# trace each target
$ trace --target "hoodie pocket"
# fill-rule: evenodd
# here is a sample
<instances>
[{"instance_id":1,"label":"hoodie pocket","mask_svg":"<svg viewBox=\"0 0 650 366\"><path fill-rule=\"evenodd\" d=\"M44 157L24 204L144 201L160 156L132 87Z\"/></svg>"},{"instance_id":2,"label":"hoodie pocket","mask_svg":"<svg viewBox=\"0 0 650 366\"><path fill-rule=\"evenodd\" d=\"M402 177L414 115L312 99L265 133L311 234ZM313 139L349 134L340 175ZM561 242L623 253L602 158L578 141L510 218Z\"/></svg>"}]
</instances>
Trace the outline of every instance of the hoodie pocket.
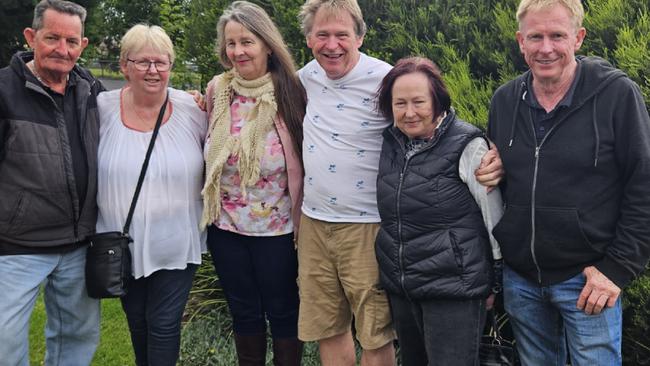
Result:
<instances>
[{"instance_id":1,"label":"hoodie pocket","mask_svg":"<svg viewBox=\"0 0 650 366\"><path fill-rule=\"evenodd\" d=\"M535 242L537 258L540 265L546 268L564 268L588 262L600 258L603 254L595 250L590 242L584 233L577 210L573 208L539 207L536 211L536 242Z\"/></svg>"},{"instance_id":2,"label":"hoodie pocket","mask_svg":"<svg viewBox=\"0 0 650 366\"><path fill-rule=\"evenodd\" d=\"M531 210L530 206L526 206L508 205L499 223L493 228L492 232L499 244L504 260L511 266L521 271L527 271L534 270L535 266L532 259L530 243L531 243Z\"/></svg>"}]
</instances>

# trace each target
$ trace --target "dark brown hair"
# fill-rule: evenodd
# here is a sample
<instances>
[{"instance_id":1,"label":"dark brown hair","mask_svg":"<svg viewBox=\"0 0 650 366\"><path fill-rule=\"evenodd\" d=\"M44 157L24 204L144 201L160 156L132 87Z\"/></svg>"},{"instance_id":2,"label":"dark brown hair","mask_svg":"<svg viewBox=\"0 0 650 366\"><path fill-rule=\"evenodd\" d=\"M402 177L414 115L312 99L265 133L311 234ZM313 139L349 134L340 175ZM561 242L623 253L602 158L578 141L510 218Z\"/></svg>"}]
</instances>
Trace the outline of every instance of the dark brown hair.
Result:
<instances>
[{"instance_id":1,"label":"dark brown hair","mask_svg":"<svg viewBox=\"0 0 650 366\"><path fill-rule=\"evenodd\" d=\"M419 57L401 58L389 73L383 79L377 93L377 109L386 119L393 120L392 103L392 88L397 78L404 75L412 73L422 73L428 78L434 112L434 121L441 113L450 111L451 103L451 98L444 83L440 70L436 64L427 58Z\"/></svg>"}]
</instances>

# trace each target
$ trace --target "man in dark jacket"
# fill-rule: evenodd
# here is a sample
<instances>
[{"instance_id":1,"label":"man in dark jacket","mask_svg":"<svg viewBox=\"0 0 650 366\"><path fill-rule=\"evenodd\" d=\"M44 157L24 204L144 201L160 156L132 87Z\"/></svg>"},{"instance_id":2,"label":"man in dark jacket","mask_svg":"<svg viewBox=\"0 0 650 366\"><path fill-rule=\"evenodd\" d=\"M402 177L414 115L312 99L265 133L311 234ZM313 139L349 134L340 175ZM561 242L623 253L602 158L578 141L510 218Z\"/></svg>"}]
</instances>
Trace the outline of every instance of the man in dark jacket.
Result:
<instances>
[{"instance_id":1,"label":"man in dark jacket","mask_svg":"<svg viewBox=\"0 0 650 366\"><path fill-rule=\"evenodd\" d=\"M99 339L99 302L87 296L84 277L86 237L94 232L96 217L96 167L98 135L98 118L95 97L104 87L85 70L75 65L88 40L83 35L83 24L86 14L84 7L62 0L43 0L36 6L32 27L24 29L24 35L33 52L20 52L14 55L9 66L0 70L0 197L0 356L0 365L28 365L28 325L40 284L44 282L44 298L48 318L46 329L46 365L88 365L91 361Z\"/></svg>"},{"instance_id":2,"label":"man in dark jacket","mask_svg":"<svg viewBox=\"0 0 650 366\"><path fill-rule=\"evenodd\" d=\"M523 365L565 365L568 345L572 365L616 365L621 363L621 309L620 292L644 269L650 253L650 119L638 86L619 70L598 57L575 57L587 32L581 25L584 12L580 0L524 0L519 4L517 40L530 70L497 90L490 105L489 134L498 147L506 171L505 190L506 213L493 232L500 245L506 265L504 272L504 301L512 322Z\"/></svg>"}]
</instances>

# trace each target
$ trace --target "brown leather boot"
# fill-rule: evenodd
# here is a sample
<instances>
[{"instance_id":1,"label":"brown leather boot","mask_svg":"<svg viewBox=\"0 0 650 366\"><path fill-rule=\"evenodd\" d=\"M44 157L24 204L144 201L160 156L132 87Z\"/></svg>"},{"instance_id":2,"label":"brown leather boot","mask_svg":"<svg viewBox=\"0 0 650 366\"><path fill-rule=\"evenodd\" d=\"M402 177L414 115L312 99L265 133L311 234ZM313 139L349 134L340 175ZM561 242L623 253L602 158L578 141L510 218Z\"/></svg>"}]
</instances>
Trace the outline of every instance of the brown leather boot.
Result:
<instances>
[{"instance_id":1,"label":"brown leather boot","mask_svg":"<svg viewBox=\"0 0 650 366\"><path fill-rule=\"evenodd\" d=\"M264 366L265 364L267 343L266 338L266 334L242 335L234 334L237 355L239 363L239 366Z\"/></svg>"},{"instance_id":2,"label":"brown leather boot","mask_svg":"<svg viewBox=\"0 0 650 366\"><path fill-rule=\"evenodd\" d=\"M292 338L273 338L273 364L276 366L300 366L302 357L303 346L303 342L294 337Z\"/></svg>"}]
</instances>

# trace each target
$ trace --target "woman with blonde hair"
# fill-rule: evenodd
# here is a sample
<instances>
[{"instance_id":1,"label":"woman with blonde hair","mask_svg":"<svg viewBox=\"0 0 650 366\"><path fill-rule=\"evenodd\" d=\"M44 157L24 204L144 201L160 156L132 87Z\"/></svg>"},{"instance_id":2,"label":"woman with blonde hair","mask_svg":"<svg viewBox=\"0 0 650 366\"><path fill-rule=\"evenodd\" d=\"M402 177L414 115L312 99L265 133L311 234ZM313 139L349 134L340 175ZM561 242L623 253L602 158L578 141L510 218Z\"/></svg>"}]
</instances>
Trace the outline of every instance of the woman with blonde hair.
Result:
<instances>
[{"instance_id":1,"label":"woman with blonde hair","mask_svg":"<svg viewBox=\"0 0 650 366\"><path fill-rule=\"evenodd\" d=\"M133 27L122 37L120 63L121 70L129 84L120 90L102 93L97 99L100 118L100 139L98 155L98 232L122 230L145 156L159 113L164 113L130 227L133 277L128 286L128 294L121 299L128 323L137 365L175 365L179 353L181 320L196 269L205 250L205 234L199 228L202 207L200 192L203 181L203 161L202 150L206 132L206 114L199 109L190 94L168 87L174 52L172 42L162 28L140 24Z\"/></svg>"},{"instance_id":2,"label":"woman with blonde hair","mask_svg":"<svg viewBox=\"0 0 650 366\"><path fill-rule=\"evenodd\" d=\"M210 125L205 150L206 180L203 192L204 202L203 225L208 225L208 245L232 315L239 365L264 365L266 352L266 321L270 322L275 365L300 365L302 345L297 338L298 297L297 280L297 258L293 240L299 223L303 176L300 152L305 101L303 89L297 77L293 60L276 26L261 7L245 1L235 1L225 11L218 23L218 51L222 64L229 70L211 80L206 93Z\"/></svg>"}]
</instances>

